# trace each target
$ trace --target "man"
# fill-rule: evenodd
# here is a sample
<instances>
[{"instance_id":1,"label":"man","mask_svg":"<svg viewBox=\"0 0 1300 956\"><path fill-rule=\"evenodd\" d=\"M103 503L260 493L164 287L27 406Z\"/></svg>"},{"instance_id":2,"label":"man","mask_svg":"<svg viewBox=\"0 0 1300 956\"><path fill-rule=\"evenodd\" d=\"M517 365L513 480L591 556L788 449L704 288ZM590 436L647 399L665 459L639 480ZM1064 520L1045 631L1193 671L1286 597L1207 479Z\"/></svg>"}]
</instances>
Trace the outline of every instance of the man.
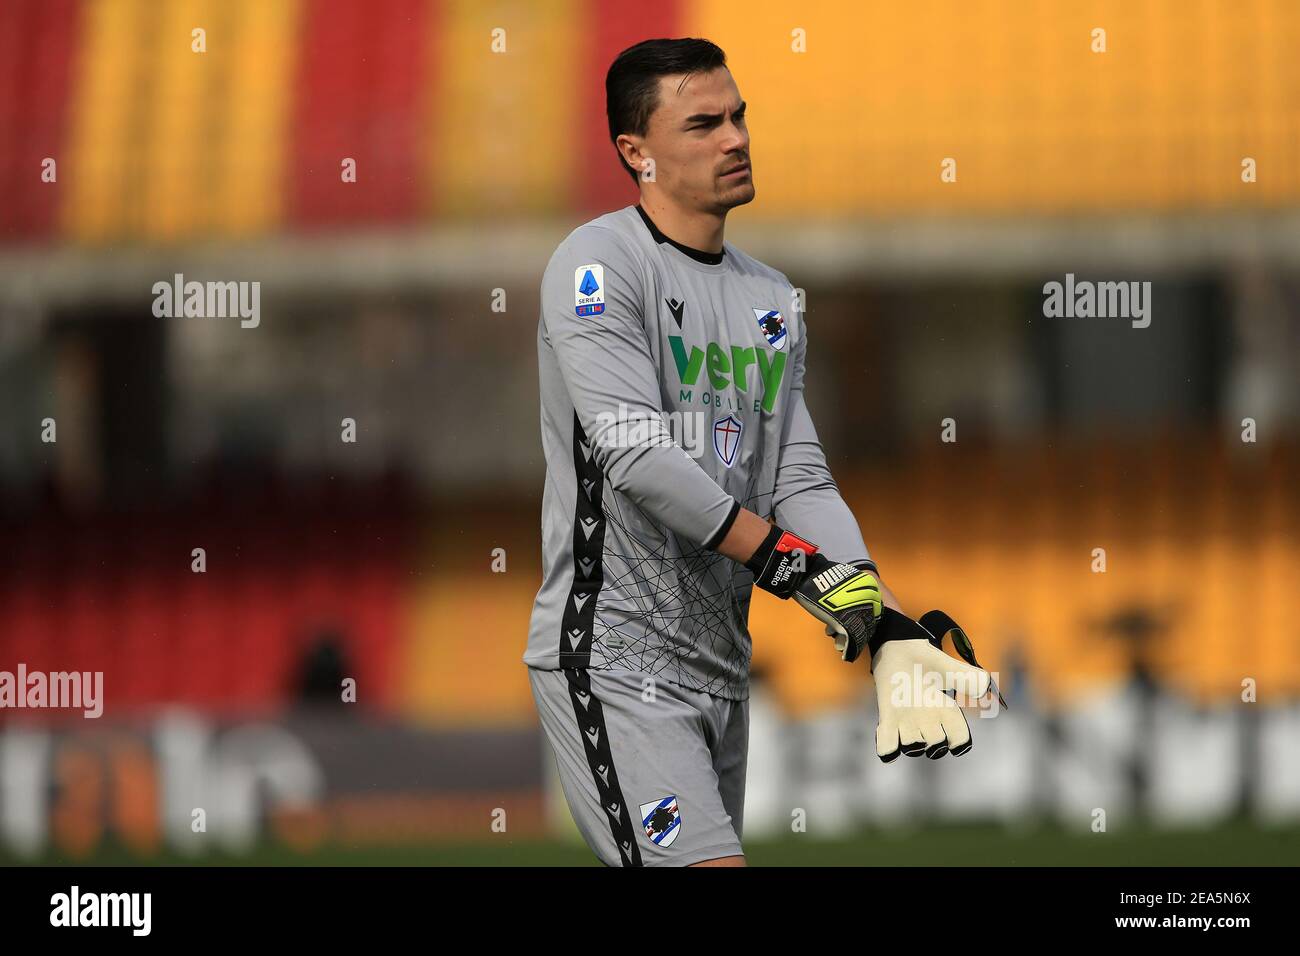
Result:
<instances>
[{"instance_id":1,"label":"man","mask_svg":"<svg viewBox=\"0 0 1300 956\"><path fill-rule=\"evenodd\" d=\"M976 699L988 689L988 674L939 652L879 580L856 522L832 479L803 397L807 336L788 278L723 241L727 212L755 198L744 104L720 48L703 39L648 40L620 53L605 79L609 133L622 163L640 187L640 204L597 218L568 235L544 272L538 340L542 438L548 470L543 503L543 583L536 597L525 661L544 730L556 755L565 796L583 837L609 865L744 865L740 842L748 732L749 603L752 585L797 601L823 622L846 661L868 650L882 706L876 748L881 759L969 750L970 728L949 692L968 679ZM888 694L916 675L928 680L896 700ZM673 418L680 422L685 449L670 431Z\"/></svg>"}]
</instances>

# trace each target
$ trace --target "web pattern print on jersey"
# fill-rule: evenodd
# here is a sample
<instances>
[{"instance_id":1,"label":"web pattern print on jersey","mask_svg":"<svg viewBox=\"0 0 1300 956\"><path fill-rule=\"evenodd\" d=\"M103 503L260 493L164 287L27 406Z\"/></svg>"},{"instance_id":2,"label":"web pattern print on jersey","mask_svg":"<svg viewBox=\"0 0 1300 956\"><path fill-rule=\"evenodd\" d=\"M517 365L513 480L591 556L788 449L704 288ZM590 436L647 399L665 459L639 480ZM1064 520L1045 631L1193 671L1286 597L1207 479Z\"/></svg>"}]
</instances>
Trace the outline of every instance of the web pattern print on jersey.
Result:
<instances>
[{"instance_id":1,"label":"web pattern print on jersey","mask_svg":"<svg viewBox=\"0 0 1300 956\"><path fill-rule=\"evenodd\" d=\"M746 573L722 554L701 548L681 549L676 535L660 531L651 517L620 493L609 493L602 502L608 530L602 561L605 585L595 614L593 638L606 665L661 677L692 690L718 695L745 691L751 650L745 622L747 609L738 598L733 578ZM614 593L624 596L616 605L607 603ZM660 533L647 536L647 526ZM745 505L754 497L747 492Z\"/></svg>"}]
</instances>

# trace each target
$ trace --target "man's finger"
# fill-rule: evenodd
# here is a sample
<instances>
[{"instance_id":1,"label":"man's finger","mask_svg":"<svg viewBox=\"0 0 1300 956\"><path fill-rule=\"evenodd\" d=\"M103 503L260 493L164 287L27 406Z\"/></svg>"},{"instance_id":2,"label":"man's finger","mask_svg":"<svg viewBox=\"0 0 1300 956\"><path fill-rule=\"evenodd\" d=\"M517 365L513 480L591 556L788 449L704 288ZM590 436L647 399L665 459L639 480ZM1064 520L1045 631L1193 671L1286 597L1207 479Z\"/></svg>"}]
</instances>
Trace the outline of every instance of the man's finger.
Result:
<instances>
[{"instance_id":1,"label":"man's finger","mask_svg":"<svg viewBox=\"0 0 1300 956\"><path fill-rule=\"evenodd\" d=\"M942 676L944 690L955 692L960 696L972 701L981 699L988 693L991 681L990 675L982 669L969 664L932 646L921 651L925 666L929 669L937 670Z\"/></svg>"},{"instance_id":2,"label":"man's finger","mask_svg":"<svg viewBox=\"0 0 1300 956\"><path fill-rule=\"evenodd\" d=\"M941 719L944 728L950 751L954 756L960 756L968 752L973 745L973 741L967 720L960 708L954 707L943 711Z\"/></svg>"},{"instance_id":3,"label":"man's finger","mask_svg":"<svg viewBox=\"0 0 1300 956\"><path fill-rule=\"evenodd\" d=\"M905 755L913 757L920 756L925 750L927 745L919 728L910 717L899 717L899 733L901 750Z\"/></svg>"},{"instance_id":4,"label":"man's finger","mask_svg":"<svg viewBox=\"0 0 1300 956\"><path fill-rule=\"evenodd\" d=\"M897 724L891 719L883 716L877 728L877 753L882 762L888 763L894 761L901 753L899 734Z\"/></svg>"},{"instance_id":5,"label":"man's finger","mask_svg":"<svg viewBox=\"0 0 1300 956\"><path fill-rule=\"evenodd\" d=\"M948 743L943 725L940 719L942 711L938 708L926 708L920 720L920 728L926 745L925 754L928 759L939 759L948 752Z\"/></svg>"}]
</instances>

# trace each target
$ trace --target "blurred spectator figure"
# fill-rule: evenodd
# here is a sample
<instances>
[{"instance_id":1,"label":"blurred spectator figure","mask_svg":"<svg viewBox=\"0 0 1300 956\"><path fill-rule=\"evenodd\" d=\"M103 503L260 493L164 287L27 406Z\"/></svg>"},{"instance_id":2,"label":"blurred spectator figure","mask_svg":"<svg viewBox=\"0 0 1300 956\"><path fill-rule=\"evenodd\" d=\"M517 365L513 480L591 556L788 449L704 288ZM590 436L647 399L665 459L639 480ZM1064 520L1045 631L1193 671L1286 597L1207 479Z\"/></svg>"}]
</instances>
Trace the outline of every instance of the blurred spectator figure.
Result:
<instances>
[{"instance_id":1,"label":"blurred spectator figure","mask_svg":"<svg viewBox=\"0 0 1300 956\"><path fill-rule=\"evenodd\" d=\"M322 626L317 629L313 638L306 643L296 670L294 698L298 703L316 708L343 705L343 681L355 671L350 667L344 648L344 637L336 627Z\"/></svg>"},{"instance_id":2,"label":"blurred spectator figure","mask_svg":"<svg viewBox=\"0 0 1300 956\"><path fill-rule=\"evenodd\" d=\"M1240 261L1231 276L1232 304L1229 312L1236 344L1225 373L1223 421L1228 447L1242 453L1250 447L1241 440L1243 419L1254 419L1259 443L1279 440L1286 425L1300 420L1300 316L1300 289L1258 259ZM1238 457L1258 459L1255 455L1239 454Z\"/></svg>"}]
</instances>

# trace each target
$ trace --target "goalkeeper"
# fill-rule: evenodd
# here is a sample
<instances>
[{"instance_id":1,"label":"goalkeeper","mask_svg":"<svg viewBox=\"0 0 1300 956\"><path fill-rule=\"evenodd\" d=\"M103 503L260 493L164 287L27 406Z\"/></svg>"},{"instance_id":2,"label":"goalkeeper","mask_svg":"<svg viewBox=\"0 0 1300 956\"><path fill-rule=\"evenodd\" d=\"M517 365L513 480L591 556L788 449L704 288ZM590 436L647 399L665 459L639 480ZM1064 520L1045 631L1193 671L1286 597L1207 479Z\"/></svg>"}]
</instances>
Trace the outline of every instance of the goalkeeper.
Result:
<instances>
[{"instance_id":1,"label":"goalkeeper","mask_svg":"<svg viewBox=\"0 0 1300 956\"><path fill-rule=\"evenodd\" d=\"M744 865L741 843L748 736L749 603L753 585L799 603L823 624L845 662L865 657L874 672L880 711L876 740L878 757L961 754L971 747L970 727L950 692L978 699L990 688L989 674L938 650L930 632L954 629L938 611L913 622L883 583L829 470L804 398L808 331L787 277L723 241L727 213L755 197L745 104L718 48L704 39L648 40L621 53L606 75L607 125L620 161L640 189L640 202L581 225L560 244L543 274L538 342L542 440L547 472L543 498L543 579L534 604L525 661L543 729L555 754L566 801L588 845L609 865ZM703 424L687 449L669 432L664 415Z\"/></svg>"}]
</instances>

